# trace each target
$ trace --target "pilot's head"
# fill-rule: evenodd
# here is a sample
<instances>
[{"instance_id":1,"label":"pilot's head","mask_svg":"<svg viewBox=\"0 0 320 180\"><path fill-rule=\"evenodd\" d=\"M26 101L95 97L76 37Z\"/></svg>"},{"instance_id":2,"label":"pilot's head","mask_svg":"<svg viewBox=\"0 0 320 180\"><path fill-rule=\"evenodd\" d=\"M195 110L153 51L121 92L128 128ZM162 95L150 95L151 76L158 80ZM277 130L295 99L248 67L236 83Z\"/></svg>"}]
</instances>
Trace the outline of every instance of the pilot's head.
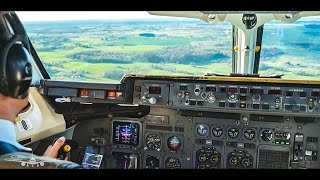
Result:
<instances>
[{"instance_id":1,"label":"pilot's head","mask_svg":"<svg viewBox=\"0 0 320 180\"><path fill-rule=\"evenodd\" d=\"M18 25L21 25L15 14L4 13L0 13L0 93L6 96L14 98L22 99L28 96L28 90L31 83L32 77L32 67L30 61L31 58L29 52L29 43L28 38L23 28ZM12 23L19 27L10 26Z\"/></svg>"}]
</instances>

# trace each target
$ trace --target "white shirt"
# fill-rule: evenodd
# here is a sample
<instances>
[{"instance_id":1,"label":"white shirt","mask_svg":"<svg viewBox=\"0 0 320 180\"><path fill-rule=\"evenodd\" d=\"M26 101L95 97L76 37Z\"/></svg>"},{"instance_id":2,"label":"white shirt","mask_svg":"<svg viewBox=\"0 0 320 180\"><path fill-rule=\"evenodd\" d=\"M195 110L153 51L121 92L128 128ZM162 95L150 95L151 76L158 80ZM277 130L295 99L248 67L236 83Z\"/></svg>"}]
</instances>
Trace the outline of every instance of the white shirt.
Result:
<instances>
[{"instance_id":1,"label":"white shirt","mask_svg":"<svg viewBox=\"0 0 320 180\"><path fill-rule=\"evenodd\" d=\"M21 150L26 151L32 151L32 149L30 148L25 147L17 142L16 137L16 133L14 125L14 123L8 120L0 119L0 141L3 142L10 144Z\"/></svg>"}]
</instances>

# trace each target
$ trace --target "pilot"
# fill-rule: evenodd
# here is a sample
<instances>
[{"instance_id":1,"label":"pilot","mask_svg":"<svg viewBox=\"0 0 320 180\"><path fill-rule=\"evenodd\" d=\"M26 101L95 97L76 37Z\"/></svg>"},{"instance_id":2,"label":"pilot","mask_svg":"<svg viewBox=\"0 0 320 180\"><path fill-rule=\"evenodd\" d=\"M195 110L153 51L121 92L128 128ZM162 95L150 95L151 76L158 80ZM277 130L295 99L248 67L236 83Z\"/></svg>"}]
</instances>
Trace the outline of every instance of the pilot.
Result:
<instances>
[{"instance_id":1,"label":"pilot","mask_svg":"<svg viewBox=\"0 0 320 180\"><path fill-rule=\"evenodd\" d=\"M0 93L0 168L36 168L33 166L23 166L22 162L27 163L33 158L36 162L42 162L40 168L81 168L79 165L68 161L55 159L61 146L65 143L65 137L60 137L54 144L49 146L45 152L42 157L38 156L32 154L32 149L27 147L23 146L16 141L15 122L15 118L28 104L28 97L21 99L12 98L4 95Z\"/></svg>"},{"instance_id":2,"label":"pilot","mask_svg":"<svg viewBox=\"0 0 320 180\"><path fill-rule=\"evenodd\" d=\"M64 137L59 138L53 145L48 147L43 156L37 156L32 154L32 149L23 146L16 141L15 126L16 121L15 120L18 114L24 110L28 105L29 88L32 78L32 71L27 37L23 27L14 28L14 33L12 33L5 19L5 15L0 13L0 168L23 168L32 167L35 165L45 168L79 168L79 165L68 161L55 159L57 156L59 148L66 142ZM6 18L10 21L14 21L15 17L7 15Z\"/></svg>"},{"instance_id":3,"label":"pilot","mask_svg":"<svg viewBox=\"0 0 320 180\"><path fill-rule=\"evenodd\" d=\"M28 99L27 97L23 99L17 99L9 97L6 96L0 93L0 155L6 154L11 152L14 151L32 151L32 149L27 147L23 146L16 141L16 137L14 125L15 125L15 118L18 114L19 112L23 111L24 108L28 106ZM64 137L60 137L54 144L49 146L43 155L49 157L56 158L58 153L59 148L65 143L65 139Z\"/></svg>"}]
</instances>

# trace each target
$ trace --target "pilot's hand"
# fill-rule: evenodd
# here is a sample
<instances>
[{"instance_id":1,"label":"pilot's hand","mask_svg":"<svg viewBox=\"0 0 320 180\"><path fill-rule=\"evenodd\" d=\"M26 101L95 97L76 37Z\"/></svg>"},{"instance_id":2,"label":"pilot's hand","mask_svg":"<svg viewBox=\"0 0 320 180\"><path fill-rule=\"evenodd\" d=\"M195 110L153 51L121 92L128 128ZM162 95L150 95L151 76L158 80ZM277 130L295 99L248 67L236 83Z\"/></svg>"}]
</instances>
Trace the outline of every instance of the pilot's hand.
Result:
<instances>
[{"instance_id":1,"label":"pilot's hand","mask_svg":"<svg viewBox=\"0 0 320 180\"><path fill-rule=\"evenodd\" d=\"M15 119L18 114L28 105L28 97L27 97L23 99L19 99L8 97L0 93L0 119L3 119L8 120L14 123L15 123Z\"/></svg>"},{"instance_id":2,"label":"pilot's hand","mask_svg":"<svg viewBox=\"0 0 320 180\"><path fill-rule=\"evenodd\" d=\"M66 140L65 137L61 137L52 145L48 146L47 150L44 152L43 156L54 158L57 158L58 153L59 149L63 146ZM67 155L66 158L63 160L67 160L69 159Z\"/></svg>"}]
</instances>

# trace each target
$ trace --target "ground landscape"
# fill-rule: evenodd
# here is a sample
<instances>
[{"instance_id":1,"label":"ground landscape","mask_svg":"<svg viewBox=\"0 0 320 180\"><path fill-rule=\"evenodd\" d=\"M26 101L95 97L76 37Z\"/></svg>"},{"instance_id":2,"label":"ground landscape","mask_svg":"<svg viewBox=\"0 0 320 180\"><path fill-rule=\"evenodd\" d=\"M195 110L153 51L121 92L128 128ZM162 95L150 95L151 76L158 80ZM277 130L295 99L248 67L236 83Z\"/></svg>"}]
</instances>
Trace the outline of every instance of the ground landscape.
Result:
<instances>
[{"instance_id":1,"label":"ground landscape","mask_svg":"<svg viewBox=\"0 0 320 180\"><path fill-rule=\"evenodd\" d=\"M198 20L175 21L137 20L120 21L102 20L91 21L85 21L28 22L23 23L40 58L52 79L75 80L97 82L118 82L125 73L154 74L201 75L211 72L227 74L231 73L232 27L228 22L217 24L207 24ZM305 21L301 20L293 24L283 24L276 22L269 23L264 26L264 30L260 68L259 74L266 75L277 73L283 73L285 79L305 79L320 80L320 21Z\"/></svg>"}]
</instances>

